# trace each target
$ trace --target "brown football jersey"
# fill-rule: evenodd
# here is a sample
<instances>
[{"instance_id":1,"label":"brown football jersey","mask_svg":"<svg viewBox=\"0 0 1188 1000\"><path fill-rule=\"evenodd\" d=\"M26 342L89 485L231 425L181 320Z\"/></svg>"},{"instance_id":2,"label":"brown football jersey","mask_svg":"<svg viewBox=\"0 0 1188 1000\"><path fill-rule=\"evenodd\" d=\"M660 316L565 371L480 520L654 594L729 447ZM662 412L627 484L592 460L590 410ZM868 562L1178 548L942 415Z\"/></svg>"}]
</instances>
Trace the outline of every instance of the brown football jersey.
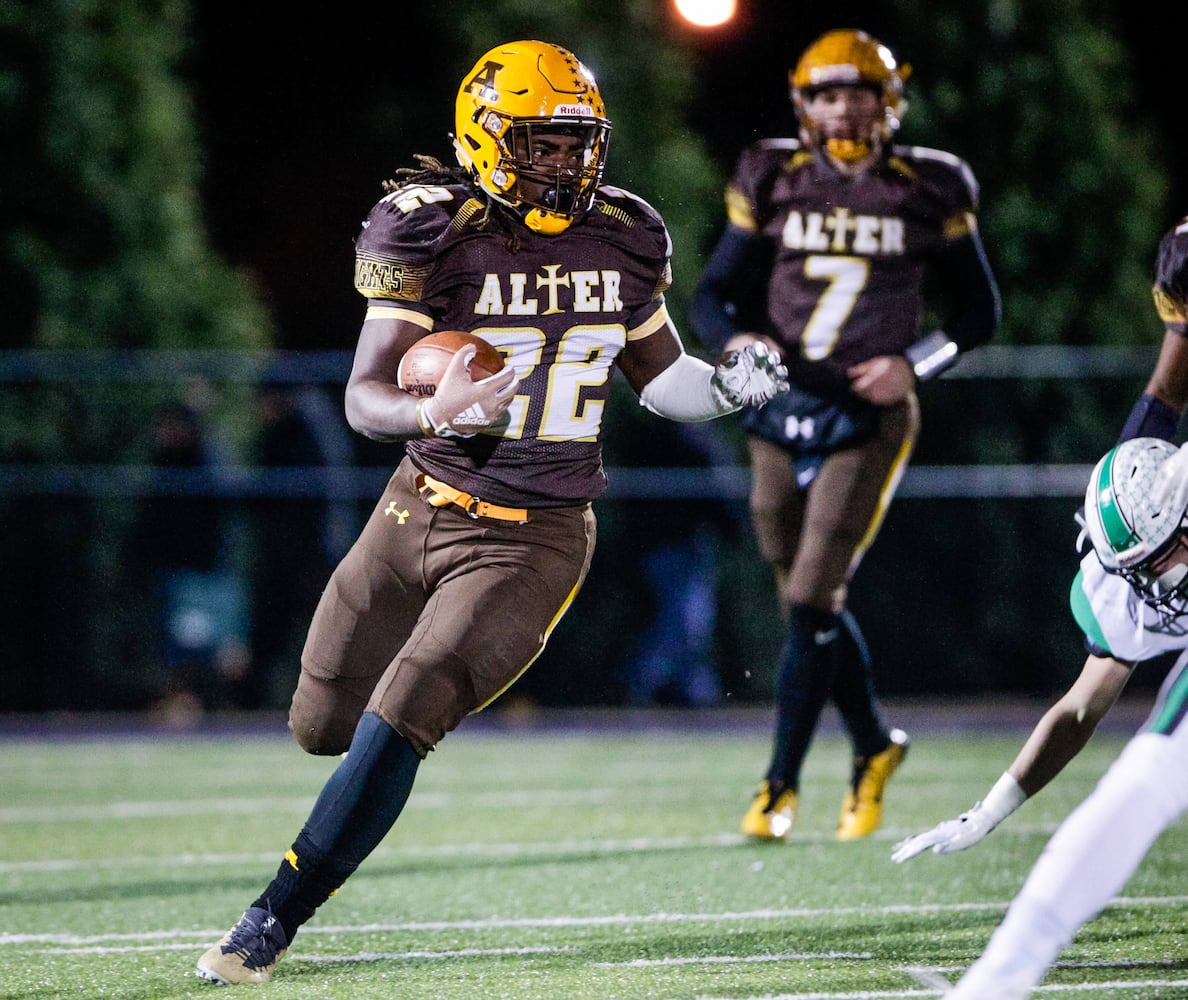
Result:
<instances>
[{"instance_id":1,"label":"brown football jersey","mask_svg":"<svg viewBox=\"0 0 1188 1000\"><path fill-rule=\"evenodd\" d=\"M726 199L731 223L760 235L772 245L773 261L767 291L768 331L782 346L792 380L803 386L825 390L847 386L846 370L855 363L880 355L901 354L919 337L924 305L924 282L929 259L948 244L975 230L978 186L967 163L942 151L895 145L874 169L855 177L844 176L792 139L768 139L755 143L741 154Z\"/></svg>"},{"instance_id":2,"label":"brown football jersey","mask_svg":"<svg viewBox=\"0 0 1188 1000\"><path fill-rule=\"evenodd\" d=\"M1164 235L1158 251L1153 292L1156 309L1163 323L1170 329L1182 335L1188 334L1188 216Z\"/></svg>"},{"instance_id":3,"label":"brown football jersey","mask_svg":"<svg viewBox=\"0 0 1188 1000\"><path fill-rule=\"evenodd\" d=\"M546 237L521 226L513 252L508 231L495 224L481 225L484 208L467 185L410 185L391 193L374 206L356 242L355 287L374 305L390 305L429 319L433 328L467 330L493 343L521 378L505 421L469 439L417 439L407 443L408 454L423 471L484 500L512 506L566 506L584 503L604 493L606 483L601 458L602 418L617 357L632 344L664 326L667 317L663 295L670 282L670 241L665 225L654 209L628 192L604 185L591 209L560 234Z\"/></svg>"}]
</instances>

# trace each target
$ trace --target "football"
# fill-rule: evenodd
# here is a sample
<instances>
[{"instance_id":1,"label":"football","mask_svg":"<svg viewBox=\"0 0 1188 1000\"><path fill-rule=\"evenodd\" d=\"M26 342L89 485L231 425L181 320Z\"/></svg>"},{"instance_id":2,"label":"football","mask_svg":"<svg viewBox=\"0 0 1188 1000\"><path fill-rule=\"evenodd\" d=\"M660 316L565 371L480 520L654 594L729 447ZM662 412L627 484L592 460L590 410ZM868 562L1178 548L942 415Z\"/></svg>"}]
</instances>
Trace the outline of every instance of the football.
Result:
<instances>
[{"instance_id":1,"label":"football","mask_svg":"<svg viewBox=\"0 0 1188 1000\"><path fill-rule=\"evenodd\" d=\"M476 346L476 353L469 366L472 381L478 381L499 371L504 367L503 357L490 343L475 335L461 331L441 331L427 336L413 344L403 356L398 369L397 383L400 388L414 395L423 397L432 396L448 364L457 351L469 345Z\"/></svg>"}]
</instances>

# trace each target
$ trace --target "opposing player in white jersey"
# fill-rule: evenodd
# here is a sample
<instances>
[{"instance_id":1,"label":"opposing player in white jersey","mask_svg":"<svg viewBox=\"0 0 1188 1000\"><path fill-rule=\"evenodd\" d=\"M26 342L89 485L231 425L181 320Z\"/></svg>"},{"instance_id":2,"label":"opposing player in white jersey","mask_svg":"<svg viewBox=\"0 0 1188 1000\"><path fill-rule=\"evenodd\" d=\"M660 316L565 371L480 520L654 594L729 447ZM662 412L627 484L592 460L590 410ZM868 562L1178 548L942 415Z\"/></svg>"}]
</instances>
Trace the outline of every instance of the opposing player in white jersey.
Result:
<instances>
[{"instance_id":1,"label":"opposing player in white jersey","mask_svg":"<svg viewBox=\"0 0 1188 1000\"><path fill-rule=\"evenodd\" d=\"M896 845L894 859L903 862L930 848L938 855L967 849L980 841L1026 800L1048 784L1083 747L1117 699L1131 675L1133 664L1122 651L1103 656L1092 645L1081 673L1069 690L1044 714L1010 766L985 797L968 812ZM1165 232L1158 249L1152 292L1155 309L1164 327L1164 339L1152 374L1121 431L1118 445L1139 437L1173 440L1188 402L1188 215Z\"/></svg>"},{"instance_id":2,"label":"opposing player in white jersey","mask_svg":"<svg viewBox=\"0 0 1188 1000\"><path fill-rule=\"evenodd\" d=\"M1175 651L1181 652L1161 689L1153 712L1088 798L1064 822L1050 840L981 957L946 996L948 1000L1011 1000L1027 996L1082 925L1094 918L1129 879L1161 832L1188 809L1188 519L1188 444L1179 448L1159 438L1134 438L1115 447L1097 463L1085 495L1085 529L1093 548L1083 558L1071 592L1071 608L1092 652L1091 659L1130 665ZM996 823L981 803L969 813L898 845L895 858L902 861L931 846L941 854L978 842ZM1007 774L987 798L1010 797ZM1041 773L1056 773L1049 762Z\"/></svg>"}]
</instances>

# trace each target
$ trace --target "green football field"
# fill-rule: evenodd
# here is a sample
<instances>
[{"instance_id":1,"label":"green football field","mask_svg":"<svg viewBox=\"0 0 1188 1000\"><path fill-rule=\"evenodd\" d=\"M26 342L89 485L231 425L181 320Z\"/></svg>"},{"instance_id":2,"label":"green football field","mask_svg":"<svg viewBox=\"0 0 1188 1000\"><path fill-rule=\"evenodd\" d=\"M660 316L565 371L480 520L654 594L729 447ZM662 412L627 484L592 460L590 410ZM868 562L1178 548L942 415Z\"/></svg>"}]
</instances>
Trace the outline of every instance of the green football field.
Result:
<instances>
[{"instance_id":1,"label":"green football field","mask_svg":"<svg viewBox=\"0 0 1188 1000\"><path fill-rule=\"evenodd\" d=\"M423 765L410 804L380 848L302 931L270 984L227 990L195 978L195 958L230 926L271 876L336 760L308 758L275 725L170 735L136 731L96 735L60 726L52 737L31 731L0 738L0 997L23 1000L109 997L148 1000L241 994L289 1000L614 1000L934 998L977 956L1055 825L1089 790L1124 742L1117 732L1101 732L1069 770L981 845L963 854L891 863L891 844L971 805L1001 772L1021 742L1021 730L913 728L910 757L890 785L883 828L868 841L842 845L831 838L847 773L847 748L832 729L817 737L806 767L801 816L790 844L747 844L735 831L769 751L765 728L710 724L662 714L606 726L463 725ZM1078 935L1036 995L1096 998L1188 998L1188 821L1167 830L1120 897Z\"/></svg>"}]
</instances>

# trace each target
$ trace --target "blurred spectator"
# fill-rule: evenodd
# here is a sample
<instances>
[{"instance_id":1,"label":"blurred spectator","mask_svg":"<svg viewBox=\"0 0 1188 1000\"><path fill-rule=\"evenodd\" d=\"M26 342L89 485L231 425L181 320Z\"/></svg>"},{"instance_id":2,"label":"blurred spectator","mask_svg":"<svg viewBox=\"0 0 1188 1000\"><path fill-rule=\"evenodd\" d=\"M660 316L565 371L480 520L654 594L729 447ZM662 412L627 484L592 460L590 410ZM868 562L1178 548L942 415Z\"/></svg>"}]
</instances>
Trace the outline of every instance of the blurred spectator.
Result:
<instances>
[{"instance_id":1,"label":"blurred spectator","mask_svg":"<svg viewBox=\"0 0 1188 1000\"><path fill-rule=\"evenodd\" d=\"M686 523L684 538L662 541L643 552L640 567L654 613L626 667L627 702L636 705L652 704L702 707L717 704L722 697L722 687L714 660L714 636L717 620L717 563L720 535L716 525L706 520Z\"/></svg>"},{"instance_id":2,"label":"blurred spectator","mask_svg":"<svg viewBox=\"0 0 1188 1000\"><path fill-rule=\"evenodd\" d=\"M743 512L726 501L697 496L638 500L630 507L631 537L647 541L638 559L638 577L647 589L639 606L646 615L637 641L621 671L628 703L703 707L718 704L724 691L714 642L718 616L719 557L723 539L735 535ZM645 433L634 435L624 445L625 464L652 467L700 468L733 462L731 450L717 427L710 423L680 424L668 421L650 421Z\"/></svg>"},{"instance_id":3,"label":"blurred spectator","mask_svg":"<svg viewBox=\"0 0 1188 1000\"><path fill-rule=\"evenodd\" d=\"M252 590L251 668L239 693L240 706L251 709L273 707L286 703L296 680L306 628L332 567L327 553L328 505L323 495L277 495L278 491L271 491L253 506L253 530L256 554ZM256 450L256 464L266 469L319 467L325 464L325 452L315 432L314 420L303 412L300 397L289 386L267 383L258 392L260 430Z\"/></svg>"},{"instance_id":4,"label":"blurred spectator","mask_svg":"<svg viewBox=\"0 0 1188 1000\"><path fill-rule=\"evenodd\" d=\"M227 562L227 514L224 501L206 490L213 466L201 420L194 408L176 402L160 409L154 422L151 462L155 469L153 491L142 503L134 536L141 576L151 587L156 637L165 676L156 709L172 721L185 722L207 710L227 707L233 687L241 680L246 666L245 638L247 627L242 580Z\"/></svg>"}]
</instances>

